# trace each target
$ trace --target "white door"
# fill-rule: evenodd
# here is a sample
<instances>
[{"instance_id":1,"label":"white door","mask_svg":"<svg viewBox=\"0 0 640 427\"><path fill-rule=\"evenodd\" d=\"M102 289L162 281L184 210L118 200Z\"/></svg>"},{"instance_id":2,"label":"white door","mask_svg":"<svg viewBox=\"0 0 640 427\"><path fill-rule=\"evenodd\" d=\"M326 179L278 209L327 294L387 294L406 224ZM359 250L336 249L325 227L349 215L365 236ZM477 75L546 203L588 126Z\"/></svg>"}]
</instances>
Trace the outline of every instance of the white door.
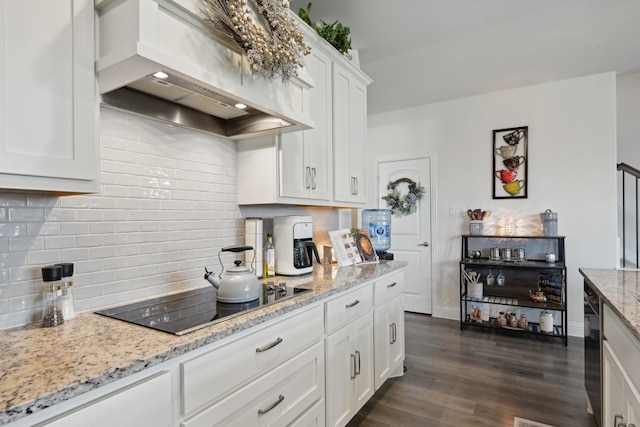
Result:
<instances>
[{"instance_id":1,"label":"white door","mask_svg":"<svg viewBox=\"0 0 640 427\"><path fill-rule=\"evenodd\" d=\"M390 234L391 238L391 247L389 251L394 254L394 259L405 261L409 263L405 273L405 283L404 290L406 311L432 314L432 273L431 216L432 193L431 176L431 157L414 157L410 159L396 160L378 160L378 208L387 208L386 201L381 198L388 194L387 185L399 179L407 178L423 186L425 191L421 199L417 203L417 210L413 214L401 216L392 215ZM401 196L408 194L408 184L402 181L397 187L400 191Z\"/></svg>"}]
</instances>

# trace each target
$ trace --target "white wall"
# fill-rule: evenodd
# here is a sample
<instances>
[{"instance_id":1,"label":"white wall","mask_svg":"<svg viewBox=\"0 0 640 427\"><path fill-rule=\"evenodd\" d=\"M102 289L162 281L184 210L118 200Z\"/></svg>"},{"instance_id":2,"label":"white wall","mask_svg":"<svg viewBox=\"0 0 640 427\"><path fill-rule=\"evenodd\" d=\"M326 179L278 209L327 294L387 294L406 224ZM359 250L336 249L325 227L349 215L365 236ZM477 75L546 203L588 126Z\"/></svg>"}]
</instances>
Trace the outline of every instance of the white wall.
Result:
<instances>
[{"instance_id":1,"label":"white wall","mask_svg":"<svg viewBox=\"0 0 640 427\"><path fill-rule=\"evenodd\" d=\"M617 163L623 163L640 170L640 72L617 76L617 143L618 148ZM640 256L636 251L636 214L635 204L636 198L635 179L630 174L624 173L625 211L624 220L622 213L622 203L619 203L618 221L619 225L618 234L620 242L624 241L625 251L620 254L621 261L620 265L626 268L637 268L636 258ZM622 201L622 182L623 172L618 172L618 197ZM625 224L624 232L626 239L622 237L623 231L622 223L623 219ZM623 254L626 259L622 262Z\"/></svg>"},{"instance_id":2,"label":"white wall","mask_svg":"<svg viewBox=\"0 0 640 427\"><path fill-rule=\"evenodd\" d=\"M618 149L617 162L624 162L635 168L640 169L640 73L623 74L617 77L617 127Z\"/></svg>"},{"instance_id":3,"label":"white wall","mask_svg":"<svg viewBox=\"0 0 640 427\"><path fill-rule=\"evenodd\" d=\"M77 311L86 311L136 299L204 285L204 265L219 271L217 254L220 247L244 243L244 214L236 203L236 143L102 108L100 125L101 161L101 189L99 194L60 197L44 194L0 191L0 329L36 322L41 318L42 296L41 266L59 262L75 263L74 285ZM330 209L267 207L247 208L248 216L272 217L276 215L302 214L313 215L317 233L337 227L337 213Z\"/></svg>"},{"instance_id":4,"label":"white wall","mask_svg":"<svg viewBox=\"0 0 640 427\"><path fill-rule=\"evenodd\" d=\"M495 233L495 221L503 215L515 215L522 220L519 234L539 234L539 214L548 208L558 213L560 236L565 234L568 272L569 334L582 335L582 282L578 267L599 267L612 268L616 266L616 177L614 165L616 158L615 74L598 75L472 97L368 116L368 182L374 183L374 157L421 153L436 153L436 231L432 244L435 252L433 271L434 297L433 314L437 316L459 319L459 289L458 266L460 250L460 234L468 232L467 216L449 216L449 206L490 209L493 213L485 225L485 233ZM528 199L493 200L491 190L493 181L492 160L492 130L518 126L529 126L528 167ZM372 194L371 205L376 204Z\"/></svg>"}]
</instances>

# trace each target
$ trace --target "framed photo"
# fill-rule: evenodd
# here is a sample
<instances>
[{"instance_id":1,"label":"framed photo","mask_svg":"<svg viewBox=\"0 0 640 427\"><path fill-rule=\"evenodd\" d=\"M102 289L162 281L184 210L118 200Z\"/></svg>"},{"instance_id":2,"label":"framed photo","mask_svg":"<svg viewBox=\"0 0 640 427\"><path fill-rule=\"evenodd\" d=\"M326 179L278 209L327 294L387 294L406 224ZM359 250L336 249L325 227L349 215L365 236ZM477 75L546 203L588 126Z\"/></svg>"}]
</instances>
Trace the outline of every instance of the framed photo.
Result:
<instances>
[{"instance_id":1,"label":"framed photo","mask_svg":"<svg viewBox=\"0 0 640 427\"><path fill-rule=\"evenodd\" d=\"M492 154L493 160L492 178L493 186L493 199L508 199L527 198L528 190L528 181L527 177L528 163L528 126L522 126L511 128L493 130L493 150Z\"/></svg>"}]
</instances>

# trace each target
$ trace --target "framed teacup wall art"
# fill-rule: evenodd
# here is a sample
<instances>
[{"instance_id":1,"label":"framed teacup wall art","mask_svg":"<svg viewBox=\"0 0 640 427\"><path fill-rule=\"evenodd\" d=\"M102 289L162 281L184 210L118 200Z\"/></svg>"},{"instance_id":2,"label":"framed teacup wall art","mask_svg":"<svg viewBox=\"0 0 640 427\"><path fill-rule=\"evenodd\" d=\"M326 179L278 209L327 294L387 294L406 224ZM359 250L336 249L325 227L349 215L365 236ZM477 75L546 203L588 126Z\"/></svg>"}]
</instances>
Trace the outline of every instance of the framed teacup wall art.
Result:
<instances>
[{"instance_id":1,"label":"framed teacup wall art","mask_svg":"<svg viewBox=\"0 0 640 427\"><path fill-rule=\"evenodd\" d=\"M527 149L528 143L528 126L512 128L493 130L493 174L492 178L493 186L493 199L502 199L527 198L527 193L528 183L527 179L528 159Z\"/></svg>"}]
</instances>

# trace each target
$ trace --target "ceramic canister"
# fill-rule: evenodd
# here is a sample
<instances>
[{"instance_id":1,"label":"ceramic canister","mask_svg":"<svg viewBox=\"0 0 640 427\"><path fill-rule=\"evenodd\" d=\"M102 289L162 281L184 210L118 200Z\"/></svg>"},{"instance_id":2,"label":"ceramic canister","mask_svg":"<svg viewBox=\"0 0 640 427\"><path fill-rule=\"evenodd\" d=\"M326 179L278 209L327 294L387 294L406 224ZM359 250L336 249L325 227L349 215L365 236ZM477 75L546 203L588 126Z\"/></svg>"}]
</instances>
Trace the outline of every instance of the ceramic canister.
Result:
<instances>
[{"instance_id":1,"label":"ceramic canister","mask_svg":"<svg viewBox=\"0 0 640 427\"><path fill-rule=\"evenodd\" d=\"M541 332L552 333L553 331L553 316L551 312L547 310L543 310L540 314L540 320L539 324Z\"/></svg>"}]
</instances>

